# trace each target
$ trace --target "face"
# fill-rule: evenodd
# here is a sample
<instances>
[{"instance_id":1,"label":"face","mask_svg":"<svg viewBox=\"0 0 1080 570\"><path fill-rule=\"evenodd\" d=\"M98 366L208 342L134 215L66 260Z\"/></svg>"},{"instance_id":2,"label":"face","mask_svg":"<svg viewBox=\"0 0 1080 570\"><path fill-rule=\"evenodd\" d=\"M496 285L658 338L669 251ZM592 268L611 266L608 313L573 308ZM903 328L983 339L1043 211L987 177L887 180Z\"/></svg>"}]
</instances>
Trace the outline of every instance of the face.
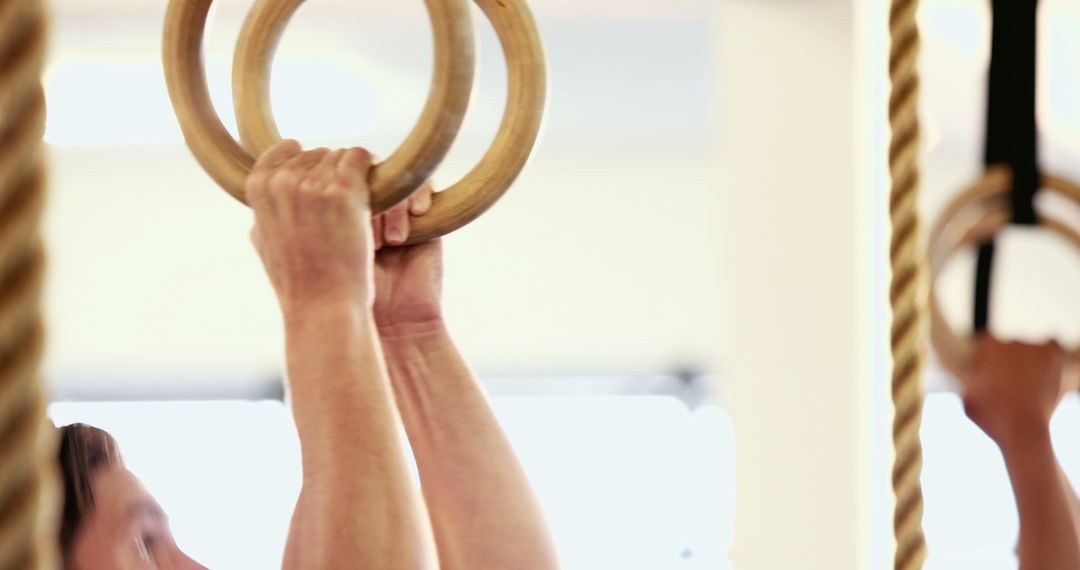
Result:
<instances>
[{"instance_id":1,"label":"face","mask_svg":"<svg viewBox=\"0 0 1080 570\"><path fill-rule=\"evenodd\" d=\"M176 545L168 525L168 520L161 508L132 473L121 465L96 473L93 483L95 503L93 510L83 520L75 538L68 567L73 570L113 569L118 570L207 570L185 555Z\"/></svg>"}]
</instances>

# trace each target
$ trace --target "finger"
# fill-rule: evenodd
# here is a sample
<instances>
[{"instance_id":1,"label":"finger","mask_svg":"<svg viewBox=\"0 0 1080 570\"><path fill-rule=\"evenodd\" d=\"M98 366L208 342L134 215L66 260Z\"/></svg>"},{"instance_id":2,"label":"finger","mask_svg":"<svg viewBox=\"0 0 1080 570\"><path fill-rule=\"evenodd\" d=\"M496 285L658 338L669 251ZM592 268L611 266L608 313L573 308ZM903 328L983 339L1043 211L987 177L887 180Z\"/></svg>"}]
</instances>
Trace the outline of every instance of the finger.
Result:
<instances>
[{"instance_id":1,"label":"finger","mask_svg":"<svg viewBox=\"0 0 1080 570\"><path fill-rule=\"evenodd\" d=\"M269 185L271 195L291 195L297 190L301 182L308 174L311 169L328 153L328 149L317 149L301 153L288 160L278 168L272 170Z\"/></svg>"},{"instance_id":2,"label":"finger","mask_svg":"<svg viewBox=\"0 0 1080 570\"><path fill-rule=\"evenodd\" d=\"M321 161L328 149L322 148L302 152L288 159L275 170L279 173L286 172L295 177L297 183L317 164Z\"/></svg>"},{"instance_id":3,"label":"finger","mask_svg":"<svg viewBox=\"0 0 1080 570\"><path fill-rule=\"evenodd\" d=\"M409 207L407 203L402 203L390 209L382 215L383 236L387 244L394 246L402 245L407 239L409 232Z\"/></svg>"},{"instance_id":4,"label":"finger","mask_svg":"<svg viewBox=\"0 0 1080 570\"><path fill-rule=\"evenodd\" d=\"M280 142L259 157L245 181L244 186L245 197L248 203L257 208L263 203L263 197L269 185L270 180L277 168L292 158L300 154L301 150L299 143L294 140L286 140Z\"/></svg>"},{"instance_id":5,"label":"finger","mask_svg":"<svg viewBox=\"0 0 1080 570\"><path fill-rule=\"evenodd\" d=\"M322 160L330 151L326 148L319 148L307 151L294 156L286 161L281 168L298 169L306 171L310 170Z\"/></svg>"},{"instance_id":6,"label":"finger","mask_svg":"<svg viewBox=\"0 0 1080 570\"><path fill-rule=\"evenodd\" d=\"M258 157L253 167L253 170L267 168L276 168L290 159L302 153L302 146L295 140L291 139L287 139L279 142Z\"/></svg>"},{"instance_id":7,"label":"finger","mask_svg":"<svg viewBox=\"0 0 1080 570\"><path fill-rule=\"evenodd\" d=\"M301 183L301 190L320 190L325 188L334 181L333 179L336 174L336 168L337 164L345 152L342 148L327 153L312 167L304 179Z\"/></svg>"},{"instance_id":8,"label":"finger","mask_svg":"<svg viewBox=\"0 0 1080 570\"><path fill-rule=\"evenodd\" d=\"M355 147L346 150L337 165L338 180L344 185L346 190L353 190L367 192L368 188L367 183L370 172L372 161L371 155L362 148Z\"/></svg>"},{"instance_id":9,"label":"finger","mask_svg":"<svg viewBox=\"0 0 1080 570\"><path fill-rule=\"evenodd\" d=\"M427 213L431 208L434 191L434 183L429 180L422 185L419 189L410 196L409 201L409 213L415 216L421 216Z\"/></svg>"},{"instance_id":10,"label":"finger","mask_svg":"<svg viewBox=\"0 0 1080 570\"><path fill-rule=\"evenodd\" d=\"M372 233L374 240L374 249L377 250L381 249L383 245L383 215L379 215L372 218Z\"/></svg>"}]
</instances>

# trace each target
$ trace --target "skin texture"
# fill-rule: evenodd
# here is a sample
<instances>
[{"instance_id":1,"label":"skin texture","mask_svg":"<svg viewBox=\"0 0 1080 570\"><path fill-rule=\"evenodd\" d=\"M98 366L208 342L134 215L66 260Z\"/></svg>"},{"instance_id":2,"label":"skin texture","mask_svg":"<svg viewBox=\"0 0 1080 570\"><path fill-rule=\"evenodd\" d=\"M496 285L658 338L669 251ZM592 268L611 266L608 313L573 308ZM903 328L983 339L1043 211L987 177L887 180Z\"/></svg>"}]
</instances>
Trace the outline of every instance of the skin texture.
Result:
<instances>
[{"instance_id":1,"label":"skin texture","mask_svg":"<svg viewBox=\"0 0 1080 570\"><path fill-rule=\"evenodd\" d=\"M443 323L441 303L442 251L438 241L407 248L393 247L407 240L409 214L423 215L430 206L432 189L428 184L405 204L369 222L367 177L372 158L363 150L302 152L294 141L284 141L261 157L248 180L247 192L257 220L251 235L280 301L286 329L286 355L293 412L301 442L304 482L294 513L284 561L284 568L362 568L395 570L412 568L538 570L557 569L555 550L531 488L477 381L452 343ZM421 475L422 495L413 486L400 433L404 424Z\"/></svg>"},{"instance_id":2,"label":"skin texture","mask_svg":"<svg viewBox=\"0 0 1080 570\"><path fill-rule=\"evenodd\" d=\"M246 194L256 216L252 237L280 303L286 328L286 359L292 408L301 444L303 483L290 530L284 561L284 568L398 568L405 570L437 567L433 538L423 505L412 486L403 443L397 433L400 424L371 312L374 294L371 267L374 261L374 241L369 220L367 176L371 165L370 155L359 149L329 152L325 148L302 153L296 141L285 141L262 155L247 180Z\"/></svg>"},{"instance_id":3,"label":"skin texture","mask_svg":"<svg viewBox=\"0 0 1080 570\"><path fill-rule=\"evenodd\" d=\"M1057 344L1034 345L1001 342L987 336L979 340L974 368L971 374L962 380L966 413L998 446L1003 454L1012 484L1020 518L1020 537L1018 550L1021 570L1068 570L1080 568L1080 505L1055 456L1050 437L1050 420L1065 394L1076 391L1078 379L1077 363L1069 362L1065 351Z\"/></svg>"},{"instance_id":4,"label":"skin texture","mask_svg":"<svg viewBox=\"0 0 1080 570\"><path fill-rule=\"evenodd\" d=\"M441 291L443 270L441 242L434 241L410 247L382 249L376 257L374 313L399 410L416 460L437 543L440 566L443 570L487 568L544 570L558 568L556 552L541 511L529 483L478 382L455 345L442 318Z\"/></svg>"},{"instance_id":5,"label":"skin texture","mask_svg":"<svg viewBox=\"0 0 1080 570\"><path fill-rule=\"evenodd\" d=\"M206 570L179 550L173 538L165 514L133 474L120 464L99 472L94 478L95 507L83 522L76 536L71 555L65 566L66 570L88 570L101 569L124 570Z\"/></svg>"},{"instance_id":6,"label":"skin texture","mask_svg":"<svg viewBox=\"0 0 1080 570\"><path fill-rule=\"evenodd\" d=\"M554 547L533 492L480 387L451 340L441 317L442 247L439 241L406 248L396 246L407 240L409 215L424 215L430 207L433 188L428 184L402 205L372 220L368 205L371 156L361 149L302 151L295 141L284 141L258 159L245 188L256 218L251 237L280 303L286 331L286 354L291 404L301 444L303 484L292 518L283 564L285 570L321 568L550 570L558 567ZM132 474L120 466L103 471L93 481L98 504L79 530L68 570L186 570L203 568L181 552L172 537L164 513ZM423 493L414 487L400 431L404 425L419 468Z\"/></svg>"}]
</instances>

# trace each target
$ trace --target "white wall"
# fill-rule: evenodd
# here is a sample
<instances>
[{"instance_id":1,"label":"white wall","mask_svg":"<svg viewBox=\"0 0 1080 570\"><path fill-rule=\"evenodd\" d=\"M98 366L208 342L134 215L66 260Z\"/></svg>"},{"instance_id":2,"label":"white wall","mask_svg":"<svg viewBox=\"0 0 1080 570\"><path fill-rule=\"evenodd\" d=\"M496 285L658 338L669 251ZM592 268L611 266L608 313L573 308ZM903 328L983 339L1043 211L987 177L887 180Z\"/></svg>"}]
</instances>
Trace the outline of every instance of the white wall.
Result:
<instances>
[{"instance_id":1,"label":"white wall","mask_svg":"<svg viewBox=\"0 0 1080 570\"><path fill-rule=\"evenodd\" d=\"M455 331L478 370L491 374L651 373L685 367L707 370L716 366L714 189L710 181L710 25L707 2L684 2L657 19L642 17L641 11L571 14L562 3L533 2L550 52L551 100L546 130L532 162L513 191L484 218L448 239L447 310ZM251 215L210 182L180 143L157 65L161 3L117 8L114 14L59 4L50 91L54 181L47 231L54 264L49 297L52 337L48 370L64 395L153 392L174 381L181 392L243 393L277 374L281 341L274 303L246 237ZM313 144L366 144L385 155L412 125L428 86L430 42L421 3L367 17L362 7L313 5L303 10L286 35L275 77L275 103L283 132ZM480 24L482 71L470 121L438 179L446 184L466 172L490 141L503 105L504 90L499 51L487 24ZM223 2L212 25L208 45L212 87L228 122L228 55L245 2Z\"/></svg>"}]
</instances>

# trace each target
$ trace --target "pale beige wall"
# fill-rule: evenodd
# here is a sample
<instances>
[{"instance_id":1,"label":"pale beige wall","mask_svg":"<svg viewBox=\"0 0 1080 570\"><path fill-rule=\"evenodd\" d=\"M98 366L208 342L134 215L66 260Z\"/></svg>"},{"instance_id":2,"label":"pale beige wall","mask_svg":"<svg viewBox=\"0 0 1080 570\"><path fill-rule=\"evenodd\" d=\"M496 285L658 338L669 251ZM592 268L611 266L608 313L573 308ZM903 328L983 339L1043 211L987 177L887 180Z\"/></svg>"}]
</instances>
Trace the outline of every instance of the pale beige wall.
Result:
<instances>
[{"instance_id":1,"label":"pale beige wall","mask_svg":"<svg viewBox=\"0 0 1080 570\"><path fill-rule=\"evenodd\" d=\"M859 568L865 541L860 524L867 505L862 496L864 451L862 436L863 377L860 371L860 252L855 239L859 226L859 188L856 183L855 18L853 1L774 2L724 1L717 9L717 46L721 108L717 126L722 138L716 167L720 173L724 331L729 403L734 417L737 452L737 516L734 564L741 570L789 568Z\"/></svg>"},{"instance_id":2,"label":"pale beige wall","mask_svg":"<svg viewBox=\"0 0 1080 570\"><path fill-rule=\"evenodd\" d=\"M714 200L709 143L709 7L696 0L656 10L666 17L653 19L609 3L576 13L562 0L531 1L545 36L551 68L551 98L545 131L530 165L508 194L489 214L447 239L447 313L457 337L480 373L517 375L650 374L684 367L712 370L717 346ZM274 301L246 237L251 213L214 186L179 140L158 67L162 2L125 4L88 11L69 1L56 5L50 132L69 144L53 147L53 198L46 223L53 264L48 303L52 324L48 372L69 393L101 397L159 390L172 378L189 394L243 395L252 385L272 379L280 369L281 337ZM312 144L365 144L385 156L413 125L430 81L430 39L421 2L402 3L372 15L358 3L306 6L283 40L275 76L276 110L283 132ZM435 177L450 184L475 164L491 140L505 101L500 54L489 27L477 20L481 64L473 109L450 157ZM229 55L246 1L223 2L211 27L208 54L212 87L226 115ZM313 75L288 73L306 65ZM327 132L349 139L324 140Z\"/></svg>"}]
</instances>

